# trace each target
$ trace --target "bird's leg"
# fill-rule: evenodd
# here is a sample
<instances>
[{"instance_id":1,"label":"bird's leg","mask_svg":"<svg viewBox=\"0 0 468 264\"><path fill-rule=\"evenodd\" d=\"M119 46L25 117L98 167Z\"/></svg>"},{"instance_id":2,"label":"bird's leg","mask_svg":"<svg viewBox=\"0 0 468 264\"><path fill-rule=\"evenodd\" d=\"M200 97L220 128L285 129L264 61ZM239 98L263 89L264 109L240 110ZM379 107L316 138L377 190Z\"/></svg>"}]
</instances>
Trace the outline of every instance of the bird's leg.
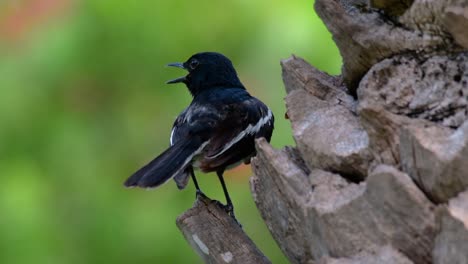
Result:
<instances>
[{"instance_id":1,"label":"bird's leg","mask_svg":"<svg viewBox=\"0 0 468 264\"><path fill-rule=\"evenodd\" d=\"M201 190L198 184L197 180L195 176L194 169L192 168L190 168L190 171L191 177L194 183L196 190L196 198L198 198L200 196L205 196L205 195Z\"/></svg>"},{"instance_id":2,"label":"bird's leg","mask_svg":"<svg viewBox=\"0 0 468 264\"><path fill-rule=\"evenodd\" d=\"M220 170L216 172L218 173L217 174L222 186L226 199L227 205L226 203L225 209L230 216L233 217L236 222L238 222L235 216L234 211L234 207L228 192L224 180L223 176L224 170Z\"/></svg>"}]
</instances>

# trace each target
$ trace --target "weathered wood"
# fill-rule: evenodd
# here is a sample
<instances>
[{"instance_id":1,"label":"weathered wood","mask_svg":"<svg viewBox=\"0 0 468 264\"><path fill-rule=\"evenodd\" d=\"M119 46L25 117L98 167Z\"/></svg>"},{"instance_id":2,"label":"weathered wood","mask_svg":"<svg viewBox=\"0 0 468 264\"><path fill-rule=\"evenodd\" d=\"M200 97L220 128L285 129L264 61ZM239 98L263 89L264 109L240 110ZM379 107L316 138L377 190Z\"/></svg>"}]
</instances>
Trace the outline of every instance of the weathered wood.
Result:
<instances>
[{"instance_id":1,"label":"weathered wood","mask_svg":"<svg viewBox=\"0 0 468 264\"><path fill-rule=\"evenodd\" d=\"M390 246L385 246L379 248L375 250L365 251L359 253L349 258L331 258L327 257L319 261L318 264L412 264L413 262L411 261L397 250Z\"/></svg>"},{"instance_id":2,"label":"weathered wood","mask_svg":"<svg viewBox=\"0 0 468 264\"><path fill-rule=\"evenodd\" d=\"M355 180L363 179L367 174L368 165L371 157L368 148L368 136L366 132L359 122L358 117L345 107L338 104L334 105L319 99L308 92L304 90L294 90L286 98L286 104L288 108L287 114L292 123L293 133L298 149L307 165L311 168L332 169L332 170L349 176Z\"/></svg>"},{"instance_id":3,"label":"weathered wood","mask_svg":"<svg viewBox=\"0 0 468 264\"><path fill-rule=\"evenodd\" d=\"M468 188L468 164L467 160L468 154L468 120L458 130L454 131L447 128L435 125L414 125L406 127L401 133L400 156L403 170L407 172L427 195L434 201L439 203L443 203L454 197L460 192Z\"/></svg>"},{"instance_id":4,"label":"weathered wood","mask_svg":"<svg viewBox=\"0 0 468 264\"><path fill-rule=\"evenodd\" d=\"M370 6L374 8L382 10L387 14L391 16L399 16L403 14L412 4L414 0L370 0Z\"/></svg>"},{"instance_id":5,"label":"weathered wood","mask_svg":"<svg viewBox=\"0 0 468 264\"><path fill-rule=\"evenodd\" d=\"M193 207L177 218L176 224L182 232L185 238L196 252L198 253L205 263L235 263L244 264L271 263L255 245L233 218L229 216L219 203L203 196L199 196Z\"/></svg>"},{"instance_id":6,"label":"weathered wood","mask_svg":"<svg viewBox=\"0 0 468 264\"><path fill-rule=\"evenodd\" d=\"M348 94L343 86L339 77L334 77L317 70L301 59L294 56L282 61L283 77L286 87L290 87L286 99L287 113L292 125L294 137L302 157L310 168L330 169L348 176L354 180L364 179L366 175L371 156L368 150L368 140L367 133L360 124L356 112L356 101Z\"/></svg>"},{"instance_id":7,"label":"weathered wood","mask_svg":"<svg viewBox=\"0 0 468 264\"><path fill-rule=\"evenodd\" d=\"M403 115L396 115L384 109L381 105L373 104L367 104L365 101L360 103L358 110L359 115L362 126L365 128L369 137L369 149L373 156L373 159L369 167L372 169L379 164L385 164L392 165L396 167L400 166L401 159L400 155L401 135L402 131L405 127L412 126L424 127L434 125L430 122L422 119L413 119Z\"/></svg>"},{"instance_id":8,"label":"weathered wood","mask_svg":"<svg viewBox=\"0 0 468 264\"><path fill-rule=\"evenodd\" d=\"M455 263L460 264L468 264L468 190L461 193L455 198L451 199L447 208L442 208L438 211L440 222L440 231L435 240L435 245L433 253L434 261L435 264Z\"/></svg>"},{"instance_id":9,"label":"weathered wood","mask_svg":"<svg viewBox=\"0 0 468 264\"><path fill-rule=\"evenodd\" d=\"M349 94L347 89L343 82L341 76L332 76L315 68L303 59L294 55L281 61L282 71L282 76L285 87L288 94L294 90L306 90L314 96L321 100L326 101L332 104L338 104L342 105L354 113L356 113L357 101Z\"/></svg>"},{"instance_id":10,"label":"weathered wood","mask_svg":"<svg viewBox=\"0 0 468 264\"><path fill-rule=\"evenodd\" d=\"M414 118L421 118L451 127L459 127L468 117L468 52L464 52L448 56L434 56L427 58L408 55L395 56L390 59L386 59L374 65L361 81L357 92L360 105L377 105L394 114L402 115Z\"/></svg>"},{"instance_id":11,"label":"weathered wood","mask_svg":"<svg viewBox=\"0 0 468 264\"><path fill-rule=\"evenodd\" d=\"M366 8L366 4L357 4L350 0L316 0L315 5L316 11L332 34L333 38L339 49L343 60L343 78L353 95L363 75L375 64L381 60L397 54L412 51L420 53L443 52L456 49L456 44L448 37L448 33L442 24L442 12L432 12L436 10L443 10L447 1L434 0L430 1L416 0L397 22L390 20L376 9Z\"/></svg>"},{"instance_id":12,"label":"weathered wood","mask_svg":"<svg viewBox=\"0 0 468 264\"><path fill-rule=\"evenodd\" d=\"M455 3L447 7L444 11L443 23L458 44L468 50L468 34L465 33L468 27L468 1L457 1L461 3Z\"/></svg>"},{"instance_id":13,"label":"weathered wood","mask_svg":"<svg viewBox=\"0 0 468 264\"><path fill-rule=\"evenodd\" d=\"M428 200L407 175L389 166L380 165L369 175L365 182L358 184L348 182L339 175L315 169L308 173L293 150L287 149L280 151L275 150L263 139L257 142L257 155L252 162L255 175L252 179L251 188L257 205L272 234L292 263L301 263L320 259L325 256L350 257L363 251L390 244L405 254L408 258L417 263L430 263L435 229L434 205Z\"/></svg>"},{"instance_id":14,"label":"weathered wood","mask_svg":"<svg viewBox=\"0 0 468 264\"><path fill-rule=\"evenodd\" d=\"M379 164L398 165L400 160L398 149L399 145L399 135L401 127L411 122L409 118L402 116L395 115L383 109L382 107L373 105L361 105L359 109L359 114L362 125L367 132L369 139L369 147L374 157L372 168Z\"/></svg>"},{"instance_id":15,"label":"weathered wood","mask_svg":"<svg viewBox=\"0 0 468 264\"><path fill-rule=\"evenodd\" d=\"M305 222L306 217L304 207L306 203L304 199L312 189L308 179L308 169L300 158L297 150L287 147L281 151L275 151L268 145L264 139L260 139L258 145L259 151L256 158L252 159L252 168L255 174L250 180L252 195L263 218L269 230L283 252L292 263L306 263L313 260L312 251L321 249L320 244L315 243L313 238L314 234L310 229L310 225Z\"/></svg>"}]
</instances>

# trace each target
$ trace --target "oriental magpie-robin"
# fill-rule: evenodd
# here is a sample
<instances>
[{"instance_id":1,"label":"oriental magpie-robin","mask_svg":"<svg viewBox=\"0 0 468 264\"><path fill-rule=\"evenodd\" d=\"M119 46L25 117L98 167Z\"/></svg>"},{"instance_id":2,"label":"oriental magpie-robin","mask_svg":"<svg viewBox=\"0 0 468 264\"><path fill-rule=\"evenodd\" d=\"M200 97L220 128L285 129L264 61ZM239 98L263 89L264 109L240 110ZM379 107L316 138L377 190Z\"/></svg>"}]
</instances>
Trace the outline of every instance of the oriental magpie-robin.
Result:
<instances>
[{"instance_id":1,"label":"oriental magpie-robin","mask_svg":"<svg viewBox=\"0 0 468 264\"><path fill-rule=\"evenodd\" d=\"M254 142L256 138L263 137L270 141L274 124L274 117L270 109L262 102L249 94L239 79L231 61L223 55L215 52L204 52L193 55L185 63L172 63L167 65L181 68L188 71L188 75L166 82L170 84L184 82L193 97L191 104L178 116L174 123L170 138L170 147L127 179L125 183L127 187L136 186L146 188L159 186L171 179L174 179L179 189L186 188L190 175L197 190L197 195L202 194L196 179L193 168L198 168L203 172L216 172L223 188L227 203L226 209L230 215L234 217L233 205L228 193L223 177L224 171L243 162L250 163L250 159L255 153L255 147Z\"/></svg>"}]
</instances>

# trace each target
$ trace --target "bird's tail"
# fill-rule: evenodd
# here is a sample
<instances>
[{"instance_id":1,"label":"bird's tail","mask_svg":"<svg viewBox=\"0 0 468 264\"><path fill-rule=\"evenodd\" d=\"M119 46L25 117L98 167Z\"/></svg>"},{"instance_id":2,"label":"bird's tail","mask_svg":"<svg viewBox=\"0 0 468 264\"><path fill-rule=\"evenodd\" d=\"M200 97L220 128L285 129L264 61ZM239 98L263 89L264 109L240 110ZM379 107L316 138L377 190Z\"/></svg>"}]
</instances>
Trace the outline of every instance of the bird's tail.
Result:
<instances>
[{"instance_id":1,"label":"bird's tail","mask_svg":"<svg viewBox=\"0 0 468 264\"><path fill-rule=\"evenodd\" d=\"M176 143L146 165L140 169L127 179L124 184L127 187L132 187L136 186L141 187L156 187L163 184L184 170L194 157L200 153L209 141L204 142L200 139L195 139L183 141L182 140Z\"/></svg>"}]
</instances>

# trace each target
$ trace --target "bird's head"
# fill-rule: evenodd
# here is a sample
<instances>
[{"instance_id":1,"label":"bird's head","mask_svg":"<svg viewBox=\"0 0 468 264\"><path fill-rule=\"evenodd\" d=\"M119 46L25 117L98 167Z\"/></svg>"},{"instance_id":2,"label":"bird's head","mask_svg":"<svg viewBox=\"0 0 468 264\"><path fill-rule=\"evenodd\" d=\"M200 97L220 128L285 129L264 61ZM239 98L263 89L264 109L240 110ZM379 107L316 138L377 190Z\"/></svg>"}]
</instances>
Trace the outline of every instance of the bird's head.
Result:
<instances>
[{"instance_id":1,"label":"bird's head","mask_svg":"<svg viewBox=\"0 0 468 264\"><path fill-rule=\"evenodd\" d=\"M188 75L171 80L167 82L168 84L179 83L185 83L192 95L195 96L203 90L214 88L231 88L236 87L243 88L243 86L239 79L231 61L222 54L213 52L201 52L203 53L198 53L190 57L186 62L180 63L171 63L167 66L179 67L188 71Z\"/></svg>"}]
</instances>

